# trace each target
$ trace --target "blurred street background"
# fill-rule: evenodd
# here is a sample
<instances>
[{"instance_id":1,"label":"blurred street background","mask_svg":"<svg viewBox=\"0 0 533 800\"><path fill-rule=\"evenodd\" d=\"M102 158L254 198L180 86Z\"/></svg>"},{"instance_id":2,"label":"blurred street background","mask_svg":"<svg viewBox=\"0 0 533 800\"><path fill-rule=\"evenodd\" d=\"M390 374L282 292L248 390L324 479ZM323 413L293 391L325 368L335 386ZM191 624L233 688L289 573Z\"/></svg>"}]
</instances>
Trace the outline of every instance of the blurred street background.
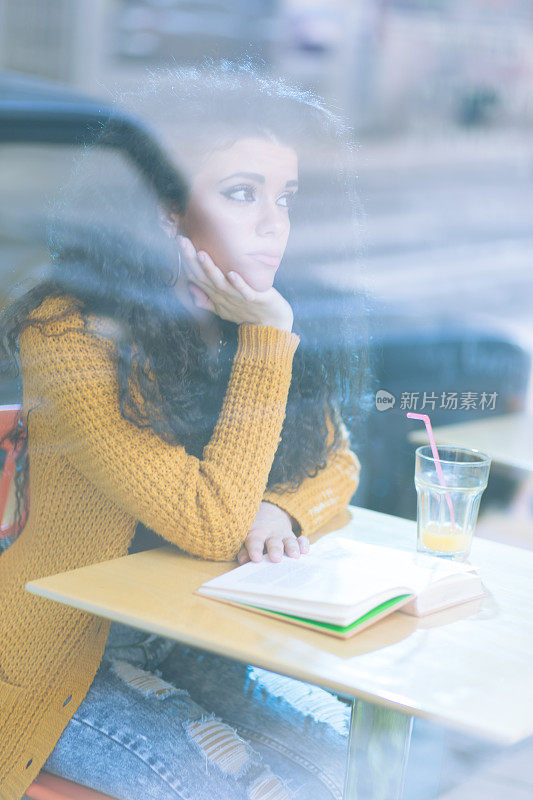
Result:
<instances>
[{"instance_id":1,"label":"blurred street background","mask_svg":"<svg viewBox=\"0 0 533 800\"><path fill-rule=\"evenodd\" d=\"M127 92L138 88L152 67L200 63L205 57L238 59L246 55L261 64L261 68L322 95L333 110L348 118L356 145L347 168L354 177L358 195L355 210L332 194L324 177L332 167L327 158L308 159L306 216L292 231L289 247L291 269L317 284L375 299L388 318L380 316L381 332L387 337L390 320L401 320L402 335L441 319L451 332L467 326L517 346L533 357L533 4L528 0L57 0L0 0L0 71L57 82L75 92L127 106ZM6 144L0 152L0 239L4 220L0 268L13 279L23 278L46 257L38 236L29 236L33 217L29 210L36 197L52 198L68 175L74 152L56 145L31 147ZM519 391L502 385L479 385L479 391L499 391L497 413L523 410L533 413L533 383L530 370ZM507 525L511 540L533 544L529 494L521 491L520 518ZM490 366L503 383L507 358ZM172 142L172 124L165 132L166 142ZM465 384L440 389L475 389ZM406 384L415 369L406 365ZM356 238L357 258L349 249Z\"/></svg>"},{"instance_id":2,"label":"blurred street background","mask_svg":"<svg viewBox=\"0 0 533 800\"><path fill-rule=\"evenodd\" d=\"M238 59L246 54L261 61L265 70L319 93L352 127L357 145L346 168L357 178L358 206L350 216L321 178L330 167L327 160L315 161L307 180L316 188L314 205L312 193L305 224L296 227L290 244L293 267L311 280L351 294L363 292L407 327L417 331L424 320L447 319L450 329L469 323L533 355L533 4L529 0L0 0L0 71L52 81L107 103L137 87L151 67L200 63L205 57ZM45 160L34 150L7 144L0 151L0 262L2 303L6 281L21 278L43 258L42 246L30 236L29 197L53 195L66 177L71 160L51 146ZM442 800L525 800L532 797L531 743L503 752L468 737L448 735L440 780ZM503 506L481 510L477 534L533 548L533 488L531 476L511 469L506 476L516 488ZM506 409L533 412L533 385L530 374L521 376L526 387L519 398L509 397ZM357 230L357 259L346 259L344 246ZM421 723L421 734L430 740L435 730Z\"/></svg>"},{"instance_id":3,"label":"blurred street background","mask_svg":"<svg viewBox=\"0 0 533 800\"><path fill-rule=\"evenodd\" d=\"M359 146L352 165L358 179L361 208L361 252L357 264L335 262L334 279L344 289L366 289L401 312L413 315L445 311L460 317L481 318L507 330L533 352L532 297L533 192L533 4L527 0L209 0L0 0L0 68L52 79L105 99L137 86L149 67L175 63L195 64L205 56L237 58L245 52L265 60L267 68L323 95L334 109L347 116ZM334 196L327 225L298 230L292 247L319 281L350 229L349 221L335 214ZM533 409L533 392L530 385L528 407Z\"/></svg>"}]
</instances>

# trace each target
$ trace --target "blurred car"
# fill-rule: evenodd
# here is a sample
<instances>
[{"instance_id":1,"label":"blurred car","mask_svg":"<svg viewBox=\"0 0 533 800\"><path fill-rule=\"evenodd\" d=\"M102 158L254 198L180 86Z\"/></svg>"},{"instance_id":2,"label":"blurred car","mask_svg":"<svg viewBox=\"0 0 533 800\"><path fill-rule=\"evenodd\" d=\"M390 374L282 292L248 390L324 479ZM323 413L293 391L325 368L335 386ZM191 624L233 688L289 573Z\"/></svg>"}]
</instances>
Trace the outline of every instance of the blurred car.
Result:
<instances>
[{"instance_id":1,"label":"blurred car","mask_svg":"<svg viewBox=\"0 0 533 800\"><path fill-rule=\"evenodd\" d=\"M491 330L470 326L458 318L411 318L360 293L348 293L322 280L319 284L305 274L299 283L291 282L298 298L299 320L319 318L324 349L346 347L356 354L366 348L369 355L365 396L348 397L346 407L360 411L349 426L353 447L362 462L361 482L352 501L357 505L413 519L416 515L416 496L413 482L414 446L407 441L407 434L418 424L406 419L407 409L401 399L414 394L433 393L438 401L426 408L435 426L472 420L485 414L499 414L523 410L532 359L518 344ZM99 157L106 162L101 174L120 180L121 171L152 175L155 164L162 173L171 164L140 119L63 86L11 73L0 73L0 298L4 306L15 290L24 291L39 279L49 259L45 225L50 201L66 182L76 155L97 137L102 123L112 120L114 134ZM443 393L464 393L495 392L497 399L494 409L438 406ZM483 502L505 502L516 488L514 476L493 468ZM18 380L0 368L0 404L17 403L19 396ZM365 309L369 327L360 336L357 322ZM381 406L376 400L377 391L394 398ZM339 318L343 319L343 336L338 338ZM283 275L277 283L283 293Z\"/></svg>"}]
</instances>

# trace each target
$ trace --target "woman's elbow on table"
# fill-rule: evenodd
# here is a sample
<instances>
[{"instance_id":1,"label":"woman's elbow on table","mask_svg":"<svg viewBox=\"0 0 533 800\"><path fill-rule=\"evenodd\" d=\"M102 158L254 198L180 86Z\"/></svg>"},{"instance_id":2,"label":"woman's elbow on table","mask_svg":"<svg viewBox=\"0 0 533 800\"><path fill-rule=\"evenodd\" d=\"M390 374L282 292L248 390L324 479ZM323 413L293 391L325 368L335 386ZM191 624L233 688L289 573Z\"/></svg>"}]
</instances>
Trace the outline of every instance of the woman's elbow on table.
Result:
<instances>
[{"instance_id":1,"label":"woman's elbow on table","mask_svg":"<svg viewBox=\"0 0 533 800\"><path fill-rule=\"evenodd\" d=\"M234 536L229 536L220 532L211 532L207 531L196 539L185 540L180 536L178 541L171 542L193 555L206 560L217 561L231 561L235 560L245 538L245 534L237 540Z\"/></svg>"},{"instance_id":2,"label":"woman's elbow on table","mask_svg":"<svg viewBox=\"0 0 533 800\"><path fill-rule=\"evenodd\" d=\"M181 518L179 526L173 532L165 531L164 538L193 555L207 560L220 561L230 561L235 559L252 525L256 513L238 513L224 514L220 507L215 514L205 513L199 513L195 519L188 520Z\"/></svg>"}]
</instances>

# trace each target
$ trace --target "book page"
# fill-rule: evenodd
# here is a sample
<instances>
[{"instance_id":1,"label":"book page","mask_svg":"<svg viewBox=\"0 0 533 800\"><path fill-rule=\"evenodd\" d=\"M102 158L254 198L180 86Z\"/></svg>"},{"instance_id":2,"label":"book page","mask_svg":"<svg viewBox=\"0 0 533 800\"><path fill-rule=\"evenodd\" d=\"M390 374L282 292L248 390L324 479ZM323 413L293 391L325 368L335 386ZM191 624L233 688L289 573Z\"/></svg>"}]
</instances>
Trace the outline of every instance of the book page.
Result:
<instances>
[{"instance_id":1,"label":"book page","mask_svg":"<svg viewBox=\"0 0 533 800\"><path fill-rule=\"evenodd\" d=\"M416 616L423 616L456 604L462 601L482 597L486 593L480 578L477 574L471 572L463 575L450 575L429 586L415 597L405 606L401 610L406 613Z\"/></svg>"},{"instance_id":2,"label":"book page","mask_svg":"<svg viewBox=\"0 0 533 800\"><path fill-rule=\"evenodd\" d=\"M221 589L228 591L236 598L240 596L253 596L257 602L271 598L283 598L287 600L297 600L310 604L352 606L359 602L391 588L390 576L383 576L376 572L371 576L363 565L352 559L347 561L342 550L335 549L330 552L326 558L312 552L297 559L285 557L278 563L271 562L266 557L262 562L254 564L249 563L205 584L202 588L214 590ZM397 578L391 586L397 585Z\"/></svg>"},{"instance_id":3,"label":"book page","mask_svg":"<svg viewBox=\"0 0 533 800\"><path fill-rule=\"evenodd\" d=\"M281 562L273 563L265 556L262 562L245 564L208 582L201 587L200 593L216 595L218 589L238 599L254 597L254 602L267 604L270 597L307 603L310 610L323 606L353 606L377 596L411 593L417 594L435 581L452 574L459 574L471 571L469 566L424 555L360 542L334 535L329 539L327 535L311 546L309 554L296 559L284 556Z\"/></svg>"}]
</instances>

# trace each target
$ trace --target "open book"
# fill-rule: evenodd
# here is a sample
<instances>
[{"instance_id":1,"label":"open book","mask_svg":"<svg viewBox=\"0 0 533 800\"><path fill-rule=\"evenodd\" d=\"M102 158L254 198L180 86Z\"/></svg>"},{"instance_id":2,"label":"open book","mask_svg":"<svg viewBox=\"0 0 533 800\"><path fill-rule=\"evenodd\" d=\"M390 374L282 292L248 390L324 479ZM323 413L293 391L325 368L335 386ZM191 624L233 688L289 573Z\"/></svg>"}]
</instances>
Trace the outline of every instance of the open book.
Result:
<instances>
[{"instance_id":1,"label":"open book","mask_svg":"<svg viewBox=\"0 0 533 800\"><path fill-rule=\"evenodd\" d=\"M468 564L450 561L424 554L364 543L338 535L326 535L311 546L308 554L296 559L284 556L281 562L273 563L265 555L262 562L245 564L203 584L196 592L202 595L343 638L351 636L396 610L420 616L484 595L485 591L475 567Z\"/></svg>"}]
</instances>

